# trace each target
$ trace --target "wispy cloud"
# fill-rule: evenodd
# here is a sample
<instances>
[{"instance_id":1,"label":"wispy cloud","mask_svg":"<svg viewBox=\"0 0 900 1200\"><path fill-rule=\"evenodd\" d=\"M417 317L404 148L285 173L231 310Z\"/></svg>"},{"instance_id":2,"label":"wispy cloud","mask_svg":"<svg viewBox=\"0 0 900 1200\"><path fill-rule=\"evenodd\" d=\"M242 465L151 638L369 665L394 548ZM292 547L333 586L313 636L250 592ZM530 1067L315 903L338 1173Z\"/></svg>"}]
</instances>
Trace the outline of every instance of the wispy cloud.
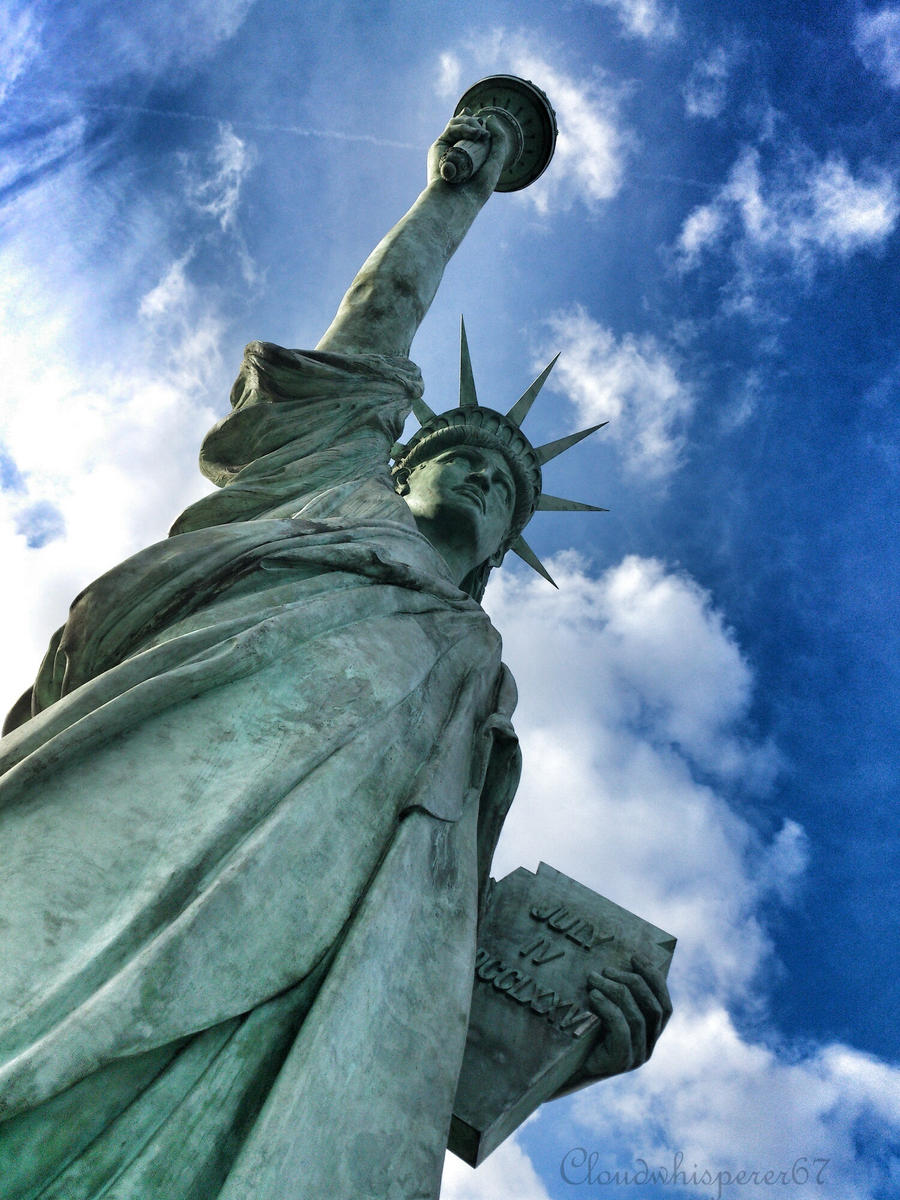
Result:
<instances>
[{"instance_id":1,"label":"wispy cloud","mask_svg":"<svg viewBox=\"0 0 900 1200\"><path fill-rule=\"evenodd\" d=\"M64 118L58 123L35 129L4 148L3 160L0 164L0 193L6 201L21 189L32 185L48 174L59 170L64 164L81 151L87 123L82 115L75 115Z\"/></svg>"},{"instance_id":2,"label":"wispy cloud","mask_svg":"<svg viewBox=\"0 0 900 1200\"><path fill-rule=\"evenodd\" d=\"M197 443L214 416L204 400L227 389L220 356L224 325L215 289L200 289L190 277L199 244L225 264L237 257L245 278L250 268L237 220L242 188L253 162L253 148L224 124L206 152L182 159L182 172L149 187L88 143L80 96L85 78L67 69L80 38L91 41L92 85L117 75L145 72L145 79L173 64L183 67L201 58L237 30L250 4L197 0L113 12L87 1L42 31L51 45L38 54L38 27L24 8L0 18L0 51L8 81L20 84L8 97L28 119L7 147L1 176L7 237L0 253L0 308L4 329L0 358L5 387L20 402L4 407L0 423L4 488L0 500L0 546L6 574L2 620L15 634L4 661L6 688L22 687L33 674L49 635L82 585L134 550L165 535L166 520L206 489L194 467ZM53 82L68 90L68 98L56 99L40 87L46 59L53 63Z\"/></svg>"},{"instance_id":3,"label":"wispy cloud","mask_svg":"<svg viewBox=\"0 0 900 1200\"><path fill-rule=\"evenodd\" d=\"M688 116L711 119L717 117L722 111L726 102L728 78L731 62L730 56L723 46L717 46L695 63L683 89L686 111Z\"/></svg>"},{"instance_id":4,"label":"wispy cloud","mask_svg":"<svg viewBox=\"0 0 900 1200\"><path fill-rule=\"evenodd\" d=\"M613 197L622 185L626 157L634 139L619 114L619 92L600 73L577 78L554 63L551 53L535 47L526 36L498 29L459 50L441 53L436 83L442 94L455 97L465 62L470 61L480 73L514 73L539 81L558 114L559 135L554 158L545 175L521 194L542 212L568 207L578 199L591 206Z\"/></svg>"},{"instance_id":5,"label":"wispy cloud","mask_svg":"<svg viewBox=\"0 0 900 1200\"><path fill-rule=\"evenodd\" d=\"M208 169L200 173L190 172L188 180L188 197L198 210L214 218L223 232L234 230L242 185L256 161L255 149L236 134L229 123L221 123L219 127L217 141L211 152L211 163Z\"/></svg>"},{"instance_id":6,"label":"wispy cloud","mask_svg":"<svg viewBox=\"0 0 900 1200\"><path fill-rule=\"evenodd\" d=\"M52 20L42 20L39 13L47 5L27 4L14 0L0 8L0 101L21 106L20 123L41 129L45 138L52 127L63 126L82 116L84 109L111 110L117 106L96 100L98 89L129 79L129 93L134 93L134 81L139 80L138 96L159 79L186 81L187 74L236 34L256 0L159 0L151 5L111 5L105 0L82 0L76 5L56 6ZM140 105L120 105L124 109L140 112ZM90 60L90 71L83 69L86 58Z\"/></svg>"},{"instance_id":7,"label":"wispy cloud","mask_svg":"<svg viewBox=\"0 0 900 1200\"><path fill-rule=\"evenodd\" d=\"M630 36L655 41L668 41L678 36L679 26L678 11L674 5L666 5L657 0L592 0L593 4L613 10L618 17L623 32Z\"/></svg>"},{"instance_id":8,"label":"wispy cloud","mask_svg":"<svg viewBox=\"0 0 900 1200\"><path fill-rule=\"evenodd\" d=\"M661 480L677 467L683 443L682 427L693 410L695 400L691 389L678 378L676 359L653 336L626 334L618 340L608 328L595 321L580 305L552 316L547 320L552 332L545 349L560 352L560 358L550 382L566 392L577 408L581 422L588 424L609 420L608 435L618 442L627 468Z\"/></svg>"},{"instance_id":9,"label":"wispy cloud","mask_svg":"<svg viewBox=\"0 0 900 1200\"><path fill-rule=\"evenodd\" d=\"M864 64L868 69L881 76L884 83L890 88L900 88L900 6L888 5L874 11L861 11L856 15L854 35L854 46Z\"/></svg>"},{"instance_id":10,"label":"wispy cloud","mask_svg":"<svg viewBox=\"0 0 900 1200\"><path fill-rule=\"evenodd\" d=\"M16 134L6 138L0 184L5 199L57 172L71 159L91 152L84 147L93 112L151 112L141 105L97 100L98 89L126 78L140 81L139 96L157 79L176 72L183 83L190 71L236 34L256 0L162 0L152 5L111 6L103 0L83 0L56 13L52 21L42 21L38 15L42 6L13 3L0 10L0 101L9 104L8 129ZM83 70L83 53L89 54L91 72Z\"/></svg>"},{"instance_id":11,"label":"wispy cloud","mask_svg":"<svg viewBox=\"0 0 900 1200\"><path fill-rule=\"evenodd\" d=\"M779 148L764 155L758 147L744 148L723 186L709 203L696 207L685 220L675 247L676 260L681 269L696 269L704 258L723 252L731 258L735 270L730 289L730 306L752 313L758 288L787 267L808 280L823 261L880 249L895 230L900 212L900 192L895 174L869 163L854 173L840 154L819 158L806 148Z\"/></svg>"},{"instance_id":12,"label":"wispy cloud","mask_svg":"<svg viewBox=\"0 0 900 1200\"><path fill-rule=\"evenodd\" d=\"M106 82L137 72L146 80L159 78L174 69L187 68L205 60L240 29L257 0L158 0L153 5L133 4L120 7L112 6L105 0L81 0L64 18L47 26L46 41L52 43L51 32L55 30L56 71L67 85ZM90 80L79 79L74 70L69 71L66 50L86 42L92 46ZM81 57L68 54L73 65Z\"/></svg>"},{"instance_id":13,"label":"wispy cloud","mask_svg":"<svg viewBox=\"0 0 900 1200\"><path fill-rule=\"evenodd\" d=\"M219 123L217 141L204 152L180 153L185 199L195 213L212 221L216 227L211 235L208 229L204 231L204 240L212 239L229 246L246 285L254 289L264 280L247 247L246 240L237 218L245 182L259 159L255 146L237 135L229 122ZM175 307L185 298L186 270L199 248L195 241L182 256L173 262L155 289L141 300L141 315L145 317Z\"/></svg>"},{"instance_id":14,"label":"wispy cloud","mask_svg":"<svg viewBox=\"0 0 900 1200\"><path fill-rule=\"evenodd\" d=\"M40 23L33 9L27 5L11 3L0 9L0 103L4 102L17 80L40 51Z\"/></svg>"}]
</instances>

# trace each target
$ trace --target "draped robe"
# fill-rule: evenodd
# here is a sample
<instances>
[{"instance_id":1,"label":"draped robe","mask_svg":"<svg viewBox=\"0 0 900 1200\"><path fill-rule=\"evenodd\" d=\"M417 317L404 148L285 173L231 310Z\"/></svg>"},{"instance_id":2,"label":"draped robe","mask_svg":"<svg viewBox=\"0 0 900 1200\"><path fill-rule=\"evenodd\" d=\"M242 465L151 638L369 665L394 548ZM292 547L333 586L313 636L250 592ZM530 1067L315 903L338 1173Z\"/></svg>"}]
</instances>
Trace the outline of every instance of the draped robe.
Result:
<instances>
[{"instance_id":1,"label":"draped robe","mask_svg":"<svg viewBox=\"0 0 900 1200\"><path fill-rule=\"evenodd\" d=\"M436 1197L466 1029L478 913L493 849L519 775L518 749L509 719L516 698L497 634L479 604L459 590L390 483L388 456L422 383L407 359L298 352L251 342L232 396L232 412L205 438L200 467L220 488L183 512L168 539L136 554L85 589L53 640L34 686L11 712L0 765L0 887L0 1195L6 1200L266 1200Z\"/></svg>"}]
</instances>

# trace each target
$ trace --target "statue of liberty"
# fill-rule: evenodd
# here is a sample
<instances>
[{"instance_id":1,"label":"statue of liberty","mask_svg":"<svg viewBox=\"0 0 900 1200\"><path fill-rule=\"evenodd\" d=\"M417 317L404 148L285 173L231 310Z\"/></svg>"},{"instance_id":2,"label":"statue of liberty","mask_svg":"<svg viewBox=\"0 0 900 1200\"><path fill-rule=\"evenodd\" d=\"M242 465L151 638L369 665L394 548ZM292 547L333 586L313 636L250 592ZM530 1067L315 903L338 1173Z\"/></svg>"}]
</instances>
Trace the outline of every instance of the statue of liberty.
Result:
<instances>
[{"instance_id":1,"label":"statue of liberty","mask_svg":"<svg viewBox=\"0 0 900 1200\"><path fill-rule=\"evenodd\" d=\"M220 488L181 514L168 537L112 569L77 596L30 689L8 717L0 782L3 849L0 1002L0 1192L4 1200L352 1200L436 1198L468 1020L479 911L487 894L492 853L519 776L519 754L510 718L516 697L497 633L479 604L489 572L511 547L538 567L521 534L536 507L579 507L541 494L541 464L583 435L534 449L519 427L544 377L505 415L478 404L463 340L460 408L436 417L423 403L419 370L405 357L449 259L515 153L514 132L501 114L460 112L431 149L426 190L365 262L315 351L303 352L250 343L225 416L202 443L201 469ZM662 974L638 959L632 969L591 978L590 1000L602 1031L573 1087L638 1066L647 1058L671 1010ZM460 142L481 152L469 180L450 180L447 153ZM410 408L424 424L407 446L397 444Z\"/></svg>"}]
</instances>

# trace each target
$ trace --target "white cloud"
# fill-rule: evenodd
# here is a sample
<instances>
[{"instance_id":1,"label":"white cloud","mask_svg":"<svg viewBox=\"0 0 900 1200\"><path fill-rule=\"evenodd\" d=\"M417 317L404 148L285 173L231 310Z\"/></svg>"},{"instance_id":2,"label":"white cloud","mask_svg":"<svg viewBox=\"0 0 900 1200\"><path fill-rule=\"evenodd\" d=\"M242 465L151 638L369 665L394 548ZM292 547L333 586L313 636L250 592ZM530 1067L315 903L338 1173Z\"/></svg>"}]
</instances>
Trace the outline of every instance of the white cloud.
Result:
<instances>
[{"instance_id":1,"label":"white cloud","mask_svg":"<svg viewBox=\"0 0 900 1200\"><path fill-rule=\"evenodd\" d=\"M883 171L874 171L868 179L854 178L840 159L830 158L812 176L810 183L811 215L804 214L798 219L795 235L813 242L839 255L846 255L858 249L883 242L895 227L900 210L900 202L896 180Z\"/></svg>"},{"instance_id":2,"label":"white cloud","mask_svg":"<svg viewBox=\"0 0 900 1200\"><path fill-rule=\"evenodd\" d=\"M620 189L624 171L624 158L630 139L618 122L617 104L614 92L600 79L574 79L519 43L513 51L513 69L529 78L540 79L557 112L559 132L554 159L546 174L526 194L543 211L560 204L570 203L576 196L589 203L610 199Z\"/></svg>"},{"instance_id":3,"label":"white cloud","mask_svg":"<svg viewBox=\"0 0 900 1200\"><path fill-rule=\"evenodd\" d=\"M873 1161L866 1144L872 1138L889 1160L888 1146L900 1131L900 1070L837 1043L795 1056L743 1038L724 1009L716 1004L703 1011L687 1004L676 1013L650 1066L612 1085L579 1094L572 1111L607 1167L641 1157L651 1166L673 1170L680 1152L682 1172L735 1178L739 1171L776 1172L768 1190L788 1196L814 1195L821 1200L867 1200L889 1194L889 1166L881 1179L871 1177ZM724 1196L762 1194L736 1185L721 1189ZM717 1195L716 1182L701 1190L703 1195ZM609 1146L630 1148L626 1153L610 1152Z\"/></svg>"},{"instance_id":4,"label":"white cloud","mask_svg":"<svg viewBox=\"0 0 900 1200\"><path fill-rule=\"evenodd\" d=\"M870 70L880 75L887 87L900 88L900 7L888 5L873 12L860 11L856 17L854 35L854 46L865 66Z\"/></svg>"},{"instance_id":5,"label":"white cloud","mask_svg":"<svg viewBox=\"0 0 900 1200\"><path fill-rule=\"evenodd\" d=\"M786 259L799 273L809 275L824 257L844 257L861 250L880 248L893 232L900 214L900 193L895 175L871 165L854 175L838 154L819 160L808 151L780 152L766 169L758 148L746 148L733 166L728 179L712 201L693 210L684 223L676 246L679 262L683 268L695 268L703 255L727 244L738 263L743 291L752 290L759 257Z\"/></svg>"},{"instance_id":6,"label":"white cloud","mask_svg":"<svg viewBox=\"0 0 900 1200\"><path fill-rule=\"evenodd\" d=\"M709 599L688 577L666 573L659 562L633 557L626 558L616 571L605 576L604 605L607 632L617 671L640 695L646 721L650 715L653 725L667 742L676 744L702 764L724 769L722 733L744 713L750 697L751 676L747 666L719 614L710 608Z\"/></svg>"},{"instance_id":7,"label":"white cloud","mask_svg":"<svg viewBox=\"0 0 900 1200\"><path fill-rule=\"evenodd\" d=\"M183 310L189 301L192 291L186 276L186 269L195 253L195 248L191 247L185 254L170 265L157 285L142 297L139 306L139 315L146 319L154 319L175 311Z\"/></svg>"},{"instance_id":8,"label":"white cloud","mask_svg":"<svg viewBox=\"0 0 900 1200\"><path fill-rule=\"evenodd\" d=\"M575 77L555 64L551 52L535 48L530 39L518 33L499 29L466 43L464 48L441 55L438 75L441 94L457 93L455 85L464 70L485 74L511 73L539 81L557 113L559 132L554 158L544 175L520 195L543 212L566 207L579 200L591 206L614 196L622 185L625 159L633 140L619 116L619 94L599 72L587 77Z\"/></svg>"},{"instance_id":9,"label":"white cloud","mask_svg":"<svg viewBox=\"0 0 900 1200\"><path fill-rule=\"evenodd\" d=\"M722 427L725 431L730 432L743 426L754 414L761 400L765 396L768 384L761 371L754 368L742 374L737 373L732 390L723 397L719 415Z\"/></svg>"},{"instance_id":10,"label":"white cloud","mask_svg":"<svg viewBox=\"0 0 900 1200\"><path fill-rule=\"evenodd\" d=\"M591 0L595 4L615 11L623 31L628 35L654 41L668 41L678 36L678 15L677 8L662 4L657 0Z\"/></svg>"},{"instance_id":11,"label":"white cloud","mask_svg":"<svg viewBox=\"0 0 900 1200\"><path fill-rule=\"evenodd\" d=\"M701 251L715 243L724 232L726 224L726 213L722 204L712 203L700 206L692 211L686 219L679 236L678 247L685 263L693 265Z\"/></svg>"},{"instance_id":12,"label":"white cloud","mask_svg":"<svg viewBox=\"0 0 900 1200\"><path fill-rule=\"evenodd\" d=\"M624 168L624 153L629 140L616 123L615 105L611 93L599 84L573 80L560 73L552 71L539 61L523 61L520 66L545 82L557 111L560 130L551 174L534 184L533 202L544 212L566 197L570 201L576 196L589 203L606 200L614 196L621 186Z\"/></svg>"},{"instance_id":13,"label":"white cloud","mask_svg":"<svg viewBox=\"0 0 900 1200\"><path fill-rule=\"evenodd\" d=\"M495 1200L499 1197L513 1197L517 1200L550 1200L529 1159L513 1138L502 1144L476 1171L448 1152L446 1157L440 1194L441 1200Z\"/></svg>"},{"instance_id":14,"label":"white cloud","mask_svg":"<svg viewBox=\"0 0 900 1200\"><path fill-rule=\"evenodd\" d=\"M439 75L437 85L438 94L443 97L455 99L461 94L462 65L457 55L450 52L442 52L439 58Z\"/></svg>"},{"instance_id":15,"label":"white cloud","mask_svg":"<svg viewBox=\"0 0 900 1200\"><path fill-rule=\"evenodd\" d=\"M41 269L33 260L26 267L10 250L0 258L3 280L0 302L10 322L0 357L6 387L25 401L6 408L0 427L0 439L24 478L21 492L3 492L0 504L0 554L4 562L3 622L7 629L16 631L4 654L5 688L20 691L32 678L52 630L63 620L68 603L86 583L134 551L166 535L166 520L206 489L195 473L196 446L214 415L201 401L221 372L218 346L223 328L214 312L200 304L181 311L186 333L170 342L165 356L148 355L138 336L113 336L96 357L80 355L73 312L66 310L64 295L51 302L52 289L40 287ZM65 533L35 549L28 546L35 513L59 512Z\"/></svg>"},{"instance_id":16,"label":"white cloud","mask_svg":"<svg viewBox=\"0 0 900 1200\"><path fill-rule=\"evenodd\" d=\"M683 90L687 115L694 117L715 118L720 114L724 106L727 92L727 83L730 65L729 56L722 46L714 48L708 55L694 64Z\"/></svg>"},{"instance_id":17,"label":"white cloud","mask_svg":"<svg viewBox=\"0 0 900 1200\"><path fill-rule=\"evenodd\" d=\"M680 428L693 411L694 398L689 388L678 379L675 361L654 337L625 334L618 342L610 330L596 322L583 308L577 306L549 318L552 337L546 347L561 353L550 382L565 390L578 409L579 418L585 425L610 420L607 435L618 441L627 467L658 479L666 476L677 466L683 442Z\"/></svg>"},{"instance_id":18,"label":"white cloud","mask_svg":"<svg viewBox=\"0 0 900 1200\"><path fill-rule=\"evenodd\" d=\"M648 1066L541 1109L534 1126L548 1172L544 1186L555 1197L571 1193L556 1165L573 1145L595 1153L595 1172L640 1169L639 1159L672 1172L678 1152L684 1172L788 1171L784 1196L814 1194L820 1200L871 1200L890 1191L886 1180L866 1179L867 1139L883 1147L900 1133L900 1070L841 1044L796 1047L739 1031L730 1010L756 1012L756 1025L765 1030L769 982L779 971L761 913L763 903L789 903L812 852L802 828L789 818L770 839L762 836L726 802L725 790L739 780L770 787L775 759L770 748L748 736L746 718L752 696L753 674L711 598L695 582L653 560L630 557L595 578L571 552L551 561L559 592L532 578L502 571L489 586L487 604L504 637L505 656L519 682L521 701L516 720L525 756L523 781L498 850L494 875L544 860L679 937L671 977L676 1013ZM521 1148L532 1140L527 1129L472 1176L471 1191L448 1191L453 1200L519 1193L503 1185L504 1171L522 1169ZM716 1195L716 1183L672 1189L673 1196ZM520 1194L542 1197L526 1173ZM722 1195L756 1195L756 1190L735 1185ZM821 1185L809 1182L823 1167L813 1159L827 1159ZM455 1188L464 1168L454 1167L448 1176Z\"/></svg>"},{"instance_id":19,"label":"white cloud","mask_svg":"<svg viewBox=\"0 0 900 1200\"><path fill-rule=\"evenodd\" d=\"M0 442L20 473L20 487L4 491L0 500L0 546L5 568L3 622L16 635L9 639L4 662L8 700L32 678L51 631L63 620L68 603L86 583L137 549L164 536L170 519L208 488L196 471L196 450L230 381L220 355L225 325L215 289L199 288L189 276L195 247L159 263L168 241L183 237L185 200L158 205L154 196L128 193L115 176L98 185L77 156L45 180L22 193L6 213L12 236L0 252L0 311L5 331L0 357L5 386L18 402L3 407ZM203 192L215 230L205 236L208 255L220 248L226 260L234 248L238 166L247 160L227 138L212 175L221 186ZM142 295L133 286L157 262L157 283Z\"/></svg>"},{"instance_id":20,"label":"white cloud","mask_svg":"<svg viewBox=\"0 0 900 1200\"><path fill-rule=\"evenodd\" d=\"M731 997L744 994L768 953L768 942L754 911L762 898L772 893L775 862L786 875L797 876L805 863L803 835L793 829L766 843L728 809L709 781L767 788L777 763L770 747L747 740L740 729L751 697L751 674L727 628L703 591L687 577L667 571L658 561L630 556L596 580L575 556L556 557L552 569L561 591L505 571L491 584L486 603L504 637L505 652L520 686L521 703L516 721L525 747L525 772L497 863L501 874L523 863L533 868L540 857L681 937L677 970L682 989Z\"/></svg>"}]
</instances>

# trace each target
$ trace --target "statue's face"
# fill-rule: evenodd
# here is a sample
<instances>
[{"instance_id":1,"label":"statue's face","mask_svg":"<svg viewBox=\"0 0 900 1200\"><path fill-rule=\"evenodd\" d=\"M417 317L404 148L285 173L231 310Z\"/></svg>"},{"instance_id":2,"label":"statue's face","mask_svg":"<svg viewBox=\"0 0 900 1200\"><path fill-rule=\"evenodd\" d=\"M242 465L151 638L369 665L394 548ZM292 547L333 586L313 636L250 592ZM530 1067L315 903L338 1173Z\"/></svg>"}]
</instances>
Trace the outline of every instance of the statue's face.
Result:
<instances>
[{"instance_id":1,"label":"statue's face","mask_svg":"<svg viewBox=\"0 0 900 1200\"><path fill-rule=\"evenodd\" d=\"M404 497L418 522L426 525L441 539L459 544L463 540L471 546L473 566L485 561L498 550L508 534L515 509L516 489L514 478L505 457L499 451L479 446L463 444L451 447L413 468L407 478Z\"/></svg>"}]
</instances>

